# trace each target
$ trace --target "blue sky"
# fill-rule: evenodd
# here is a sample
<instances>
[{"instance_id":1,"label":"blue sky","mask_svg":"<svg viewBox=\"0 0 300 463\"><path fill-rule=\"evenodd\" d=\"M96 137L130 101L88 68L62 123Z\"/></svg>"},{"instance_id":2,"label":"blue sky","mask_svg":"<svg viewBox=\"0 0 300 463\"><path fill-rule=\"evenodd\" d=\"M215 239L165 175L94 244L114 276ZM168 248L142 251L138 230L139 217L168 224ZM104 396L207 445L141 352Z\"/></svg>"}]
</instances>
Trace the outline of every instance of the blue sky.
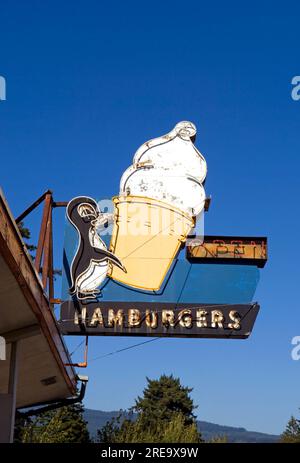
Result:
<instances>
[{"instance_id":1,"label":"blue sky","mask_svg":"<svg viewBox=\"0 0 300 463\"><path fill-rule=\"evenodd\" d=\"M165 339L91 363L87 372L90 378L85 404L91 408L109 410L129 407L142 391L146 375L153 379L163 373L178 375L184 384L191 386L200 419L266 432L281 433L291 413L296 414L300 403L299 385L300 363L291 359L291 338L300 334L299 271L300 251L298 240L300 230L299 203L300 139L299 135L300 103L291 99L291 77L300 74L298 23L300 8L296 2L282 3L280 7L268 2L252 2L247 5L236 2L214 2L212 6L200 1L102 2L88 1L1 2L0 73L7 81L7 101L0 101L0 132L1 184L13 212L16 216L47 188L52 188L56 200L65 201L75 196L110 197L118 192L120 175L129 164L135 151L144 141L167 132L180 120L192 120L198 127L197 146L206 158L208 165L206 192L212 195L212 204L205 223L207 234L268 235L270 259L262 274L256 297L262 306L252 336L247 340L187 340ZM91 338L90 358L133 344L134 338ZM55 213L55 266L61 266L64 222L64 212L58 209ZM36 238L40 216L38 210L28 221ZM81 339L73 338L67 340L72 349Z\"/></svg>"}]
</instances>

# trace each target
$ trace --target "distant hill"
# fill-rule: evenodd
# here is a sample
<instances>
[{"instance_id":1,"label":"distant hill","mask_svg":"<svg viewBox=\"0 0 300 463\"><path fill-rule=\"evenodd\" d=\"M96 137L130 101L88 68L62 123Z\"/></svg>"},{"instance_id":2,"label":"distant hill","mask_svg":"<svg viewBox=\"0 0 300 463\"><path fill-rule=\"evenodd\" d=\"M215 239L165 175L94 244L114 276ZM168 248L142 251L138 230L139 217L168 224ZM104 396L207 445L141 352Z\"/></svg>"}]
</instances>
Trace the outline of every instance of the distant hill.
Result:
<instances>
[{"instance_id":1,"label":"distant hill","mask_svg":"<svg viewBox=\"0 0 300 463\"><path fill-rule=\"evenodd\" d=\"M239 428L221 425L203 421L197 421L198 428L201 432L204 439L209 440L218 435L227 436L228 442L237 443L269 443L279 441L279 436L275 435L261 433L252 431L248 431L244 428ZM98 429L102 427L110 420L114 417L118 416L119 412L117 411L106 412L98 410L86 409L85 408L84 417L88 424L88 428L91 436L95 436Z\"/></svg>"}]
</instances>

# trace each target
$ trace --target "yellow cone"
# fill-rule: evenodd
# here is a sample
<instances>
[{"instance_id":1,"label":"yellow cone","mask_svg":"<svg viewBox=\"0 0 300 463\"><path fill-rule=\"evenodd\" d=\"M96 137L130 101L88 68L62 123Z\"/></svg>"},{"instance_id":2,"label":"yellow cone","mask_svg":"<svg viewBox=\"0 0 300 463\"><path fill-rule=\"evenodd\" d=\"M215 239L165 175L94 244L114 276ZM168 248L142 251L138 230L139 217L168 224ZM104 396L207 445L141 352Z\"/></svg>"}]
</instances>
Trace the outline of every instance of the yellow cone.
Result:
<instances>
[{"instance_id":1,"label":"yellow cone","mask_svg":"<svg viewBox=\"0 0 300 463\"><path fill-rule=\"evenodd\" d=\"M159 290L181 246L186 240L187 236L194 225L194 219L187 214L159 200L137 196L122 196L113 198L115 209L115 217L110 249L121 261L127 273L115 266L111 267L110 278L130 286L146 290Z\"/></svg>"}]
</instances>

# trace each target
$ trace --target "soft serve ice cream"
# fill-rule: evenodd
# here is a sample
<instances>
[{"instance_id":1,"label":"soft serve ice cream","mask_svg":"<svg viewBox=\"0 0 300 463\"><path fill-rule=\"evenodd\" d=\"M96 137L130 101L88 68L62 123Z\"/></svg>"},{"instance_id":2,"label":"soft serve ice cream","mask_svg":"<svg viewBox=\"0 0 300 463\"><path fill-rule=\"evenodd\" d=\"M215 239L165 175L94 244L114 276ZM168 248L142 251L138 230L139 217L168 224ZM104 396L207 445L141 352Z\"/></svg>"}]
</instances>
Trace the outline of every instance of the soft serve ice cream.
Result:
<instances>
[{"instance_id":1,"label":"soft serve ice cream","mask_svg":"<svg viewBox=\"0 0 300 463\"><path fill-rule=\"evenodd\" d=\"M134 156L133 163L123 174L120 184L120 195L114 198L115 210L115 220L111 242L111 250L122 262L126 269L126 273L115 267L111 271L110 277L124 284L145 290L157 291L161 289L164 281L180 249L194 225L196 218L204 208L205 196L203 185L207 172L207 166L204 158L194 145L196 130L195 126L190 122L179 122L171 132L162 137L151 140L140 147Z\"/></svg>"},{"instance_id":2,"label":"soft serve ice cream","mask_svg":"<svg viewBox=\"0 0 300 463\"><path fill-rule=\"evenodd\" d=\"M154 198L174 206L191 215L197 215L204 209L205 193L203 185L207 172L207 166L204 158L194 145L193 141L196 134L196 127L190 122L179 122L171 132L164 136L150 141L141 146L134 156L133 163L123 174L120 184L120 195L133 195Z\"/></svg>"}]
</instances>

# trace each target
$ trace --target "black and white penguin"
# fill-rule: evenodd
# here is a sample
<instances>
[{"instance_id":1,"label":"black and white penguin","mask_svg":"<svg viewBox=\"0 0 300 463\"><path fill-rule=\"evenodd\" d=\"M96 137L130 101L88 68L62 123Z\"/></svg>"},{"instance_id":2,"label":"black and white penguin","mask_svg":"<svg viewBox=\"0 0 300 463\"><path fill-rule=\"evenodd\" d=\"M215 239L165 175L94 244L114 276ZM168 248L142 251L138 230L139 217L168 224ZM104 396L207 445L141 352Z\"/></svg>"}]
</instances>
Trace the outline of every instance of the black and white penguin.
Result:
<instances>
[{"instance_id":1,"label":"black and white penguin","mask_svg":"<svg viewBox=\"0 0 300 463\"><path fill-rule=\"evenodd\" d=\"M116 265L126 273L126 270L119 259L112 253L108 251L105 244L98 234L96 228L96 222L101 217L101 213L98 208L96 201L88 197L76 197L69 202L67 206L67 217L70 222L77 230L79 237L79 244L75 255L72 261L70 270L72 286L69 290L70 294L76 294L78 299L94 299L100 292L98 288L107 276L110 265Z\"/></svg>"}]
</instances>

